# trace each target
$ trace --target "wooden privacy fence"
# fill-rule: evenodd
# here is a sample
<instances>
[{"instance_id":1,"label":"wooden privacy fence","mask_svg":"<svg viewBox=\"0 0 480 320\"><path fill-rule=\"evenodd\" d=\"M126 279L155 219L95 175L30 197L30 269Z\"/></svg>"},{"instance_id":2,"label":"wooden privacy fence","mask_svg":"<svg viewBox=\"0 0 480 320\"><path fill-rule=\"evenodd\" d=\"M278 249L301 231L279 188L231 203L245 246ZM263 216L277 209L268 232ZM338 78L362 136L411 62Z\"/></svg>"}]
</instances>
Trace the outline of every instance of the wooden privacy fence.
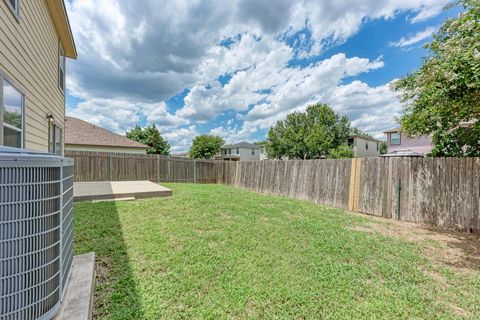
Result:
<instances>
[{"instance_id":1,"label":"wooden privacy fence","mask_svg":"<svg viewBox=\"0 0 480 320\"><path fill-rule=\"evenodd\" d=\"M217 163L218 183L236 186L263 193L282 195L315 202L349 210L383 217L447 227L453 227L480 231L480 158L382 158L381 157L341 160L316 160L221 162Z\"/></svg>"},{"instance_id":2,"label":"wooden privacy fence","mask_svg":"<svg viewBox=\"0 0 480 320\"><path fill-rule=\"evenodd\" d=\"M161 156L156 155L96 152L74 151L66 151L64 156L75 159L74 175L75 173L75 181L108 181L147 180L163 182L182 182L205 183L216 183L217 179L216 166L215 162L210 160L193 160L176 157Z\"/></svg>"}]
</instances>

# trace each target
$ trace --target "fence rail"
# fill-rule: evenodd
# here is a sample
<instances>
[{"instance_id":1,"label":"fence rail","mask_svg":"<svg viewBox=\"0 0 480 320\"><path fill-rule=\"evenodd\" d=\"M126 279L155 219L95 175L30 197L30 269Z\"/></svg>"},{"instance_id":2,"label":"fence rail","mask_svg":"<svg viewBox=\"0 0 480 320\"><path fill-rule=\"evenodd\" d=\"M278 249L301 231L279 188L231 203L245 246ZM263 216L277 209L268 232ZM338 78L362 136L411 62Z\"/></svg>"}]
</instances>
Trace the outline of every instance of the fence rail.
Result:
<instances>
[{"instance_id":1,"label":"fence rail","mask_svg":"<svg viewBox=\"0 0 480 320\"><path fill-rule=\"evenodd\" d=\"M453 227L480 231L480 158L371 158L332 160L289 160L243 161L237 162L202 160L198 160L152 155L67 151L66 156L75 159L75 181L136 180L147 180L168 182L218 183L235 186L262 193L286 196L372 215L445 227Z\"/></svg>"},{"instance_id":2,"label":"fence rail","mask_svg":"<svg viewBox=\"0 0 480 320\"><path fill-rule=\"evenodd\" d=\"M135 154L78 151L66 151L64 156L75 159L75 177L76 181L113 181L146 180L166 182L216 183L217 179L216 165L214 161L208 160L194 160L177 157Z\"/></svg>"}]
</instances>

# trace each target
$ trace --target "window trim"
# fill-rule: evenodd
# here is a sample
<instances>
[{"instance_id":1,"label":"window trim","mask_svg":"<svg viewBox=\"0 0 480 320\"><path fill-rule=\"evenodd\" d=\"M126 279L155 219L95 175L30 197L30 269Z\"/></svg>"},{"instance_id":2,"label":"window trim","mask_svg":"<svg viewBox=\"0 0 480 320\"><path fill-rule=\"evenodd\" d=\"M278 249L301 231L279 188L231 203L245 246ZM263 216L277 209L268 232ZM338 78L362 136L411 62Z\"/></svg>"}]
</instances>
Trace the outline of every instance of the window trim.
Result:
<instances>
[{"instance_id":1,"label":"window trim","mask_svg":"<svg viewBox=\"0 0 480 320\"><path fill-rule=\"evenodd\" d=\"M54 120L53 121L49 121L48 126L48 152L52 154L56 154L56 155L63 156L64 150L64 128L58 121ZM55 128L59 128L61 130L60 149L60 154L57 154L55 149L55 143L56 145L55 138ZM50 146L52 146L52 150L50 150ZM54 134L52 137L52 133ZM52 130L53 127L53 132Z\"/></svg>"},{"instance_id":2,"label":"window trim","mask_svg":"<svg viewBox=\"0 0 480 320\"><path fill-rule=\"evenodd\" d=\"M16 4L16 8L12 7L12 6L9 0L4 0L4 1L11 12L14 16L16 18L17 22L20 22L20 0L15 0Z\"/></svg>"},{"instance_id":3,"label":"window trim","mask_svg":"<svg viewBox=\"0 0 480 320\"><path fill-rule=\"evenodd\" d=\"M20 140L21 144L20 148L25 148L25 95L23 90L9 77L5 73L0 70L0 146L4 146L4 126L10 129L20 132L21 136ZM4 85L5 81L21 94L21 120L22 128L20 129L9 124L4 123Z\"/></svg>"},{"instance_id":4,"label":"window trim","mask_svg":"<svg viewBox=\"0 0 480 320\"><path fill-rule=\"evenodd\" d=\"M65 95L66 79L66 57L62 46L61 45L60 40L58 43L58 61L57 65L58 71L57 69L58 78L58 82L57 80L58 87L64 96ZM63 79L62 84L63 82L63 89L60 84L61 82L61 71L63 71ZM63 57L63 66L60 65L61 57Z\"/></svg>"},{"instance_id":5,"label":"window trim","mask_svg":"<svg viewBox=\"0 0 480 320\"><path fill-rule=\"evenodd\" d=\"M389 142L390 146L396 146L401 145L401 132L397 131L396 132L392 132L390 133ZM392 143L392 135L394 134L398 134L399 136L398 143Z\"/></svg>"}]
</instances>

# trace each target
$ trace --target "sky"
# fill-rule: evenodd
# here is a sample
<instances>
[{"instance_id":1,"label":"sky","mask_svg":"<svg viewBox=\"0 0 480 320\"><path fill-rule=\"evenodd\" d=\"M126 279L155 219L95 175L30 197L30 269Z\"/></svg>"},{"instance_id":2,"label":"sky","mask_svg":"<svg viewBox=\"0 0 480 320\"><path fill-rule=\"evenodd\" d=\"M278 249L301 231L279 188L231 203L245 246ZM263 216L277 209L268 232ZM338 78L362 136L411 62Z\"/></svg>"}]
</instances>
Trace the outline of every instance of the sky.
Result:
<instances>
[{"instance_id":1,"label":"sky","mask_svg":"<svg viewBox=\"0 0 480 320\"><path fill-rule=\"evenodd\" d=\"M77 117L121 134L137 125L145 126L154 123L171 145L173 153L187 151L193 138L200 134L221 135L228 143L264 140L270 127L293 111L304 111L308 105L319 102L329 104L336 112L349 118L352 125L378 138L383 138L383 131L397 126L396 119L403 111L396 92L390 91L390 83L416 69L429 52L423 47L446 19L459 15L459 8L442 10L449 0L231 0L200 1L196 0L68 0L67 9L78 53L78 59L67 61L67 115Z\"/></svg>"}]
</instances>

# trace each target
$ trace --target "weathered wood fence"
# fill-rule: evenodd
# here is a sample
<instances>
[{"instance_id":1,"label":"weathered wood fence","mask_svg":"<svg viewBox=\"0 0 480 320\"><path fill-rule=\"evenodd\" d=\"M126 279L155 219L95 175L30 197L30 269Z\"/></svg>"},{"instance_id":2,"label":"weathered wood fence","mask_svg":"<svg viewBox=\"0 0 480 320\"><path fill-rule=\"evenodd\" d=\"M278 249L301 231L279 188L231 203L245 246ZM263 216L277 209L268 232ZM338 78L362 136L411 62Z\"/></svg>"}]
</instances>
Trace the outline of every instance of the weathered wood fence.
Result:
<instances>
[{"instance_id":1,"label":"weathered wood fence","mask_svg":"<svg viewBox=\"0 0 480 320\"><path fill-rule=\"evenodd\" d=\"M453 227L480 231L480 158L370 158L335 160L291 160L243 161L237 162L198 160L152 155L67 151L66 156L75 159L75 181L93 181L146 180L170 182L218 183L240 187L262 193L287 196L372 215L445 227Z\"/></svg>"},{"instance_id":2,"label":"weathered wood fence","mask_svg":"<svg viewBox=\"0 0 480 320\"><path fill-rule=\"evenodd\" d=\"M194 160L176 157L152 155L97 152L73 151L66 151L64 156L75 159L74 175L75 173L75 181L110 181L147 180L163 182L182 182L205 183L216 183L217 179L216 164L213 160Z\"/></svg>"},{"instance_id":3,"label":"weathered wood fence","mask_svg":"<svg viewBox=\"0 0 480 320\"><path fill-rule=\"evenodd\" d=\"M316 160L221 162L217 163L218 183L232 185L263 193L287 196L377 216L440 226L476 230L480 230L480 158L382 158L378 157L347 160Z\"/></svg>"}]
</instances>

